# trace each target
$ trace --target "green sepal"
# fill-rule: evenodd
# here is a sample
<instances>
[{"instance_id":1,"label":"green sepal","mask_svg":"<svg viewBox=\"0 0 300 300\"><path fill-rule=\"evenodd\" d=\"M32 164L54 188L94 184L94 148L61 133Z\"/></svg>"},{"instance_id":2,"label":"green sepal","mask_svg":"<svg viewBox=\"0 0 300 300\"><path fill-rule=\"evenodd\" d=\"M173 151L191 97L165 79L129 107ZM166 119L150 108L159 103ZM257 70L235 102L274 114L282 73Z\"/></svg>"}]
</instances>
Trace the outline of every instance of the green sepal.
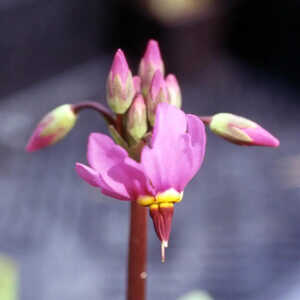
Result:
<instances>
[{"instance_id":1,"label":"green sepal","mask_svg":"<svg viewBox=\"0 0 300 300\"><path fill-rule=\"evenodd\" d=\"M110 134L116 143L128 151L129 147L128 143L126 142L116 129L113 125L109 125L108 127L109 131Z\"/></svg>"}]
</instances>

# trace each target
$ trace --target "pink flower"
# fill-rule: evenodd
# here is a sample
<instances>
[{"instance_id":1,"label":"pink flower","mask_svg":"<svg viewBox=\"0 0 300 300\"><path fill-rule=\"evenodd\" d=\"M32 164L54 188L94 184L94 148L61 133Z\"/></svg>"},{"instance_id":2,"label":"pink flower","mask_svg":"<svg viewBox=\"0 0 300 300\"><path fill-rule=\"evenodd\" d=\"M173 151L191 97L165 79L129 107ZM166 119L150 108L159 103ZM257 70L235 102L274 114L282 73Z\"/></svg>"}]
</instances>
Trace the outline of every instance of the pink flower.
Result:
<instances>
[{"instance_id":1,"label":"pink flower","mask_svg":"<svg viewBox=\"0 0 300 300\"><path fill-rule=\"evenodd\" d=\"M150 207L150 213L158 236L162 243L162 250L167 247L170 234L174 203L181 201L184 189L200 168L205 154L206 136L203 123L195 115L187 115L179 109L166 103L159 103L156 112L156 119L150 144L142 149L140 162L137 162L129 157L127 152L122 148L114 143L112 139L101 133L92 133L89 138L87 157L90 167L77 162L76 169L80 177L91 185L100 188L103 194L122 200L137 201L141 205Z\"/></svg>"}]
</instances>

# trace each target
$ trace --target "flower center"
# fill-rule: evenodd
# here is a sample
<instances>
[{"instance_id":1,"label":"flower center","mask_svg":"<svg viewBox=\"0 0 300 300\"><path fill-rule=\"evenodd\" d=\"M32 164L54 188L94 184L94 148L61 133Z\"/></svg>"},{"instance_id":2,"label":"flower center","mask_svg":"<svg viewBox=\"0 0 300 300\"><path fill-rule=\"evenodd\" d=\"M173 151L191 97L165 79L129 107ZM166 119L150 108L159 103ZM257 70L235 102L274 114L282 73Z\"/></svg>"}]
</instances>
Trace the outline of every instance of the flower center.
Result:
<instances>
[{"instance_id":1,"label":"flower center","mask_svg":"<svg viewBox=\"0 0 300 300\"><path fill-rule=\"evenodd\" d=\"M158 205L159 206L166 204L171 204L176 203L181 201L183 196L183 192L179 193L175 189L171 188L161 193L156 194L156 196L148 196L150 195L139 196L137 200L138 203L143 206L150 206L151 208L152 204L154 207Z\"/></svg>"}]
</instances>

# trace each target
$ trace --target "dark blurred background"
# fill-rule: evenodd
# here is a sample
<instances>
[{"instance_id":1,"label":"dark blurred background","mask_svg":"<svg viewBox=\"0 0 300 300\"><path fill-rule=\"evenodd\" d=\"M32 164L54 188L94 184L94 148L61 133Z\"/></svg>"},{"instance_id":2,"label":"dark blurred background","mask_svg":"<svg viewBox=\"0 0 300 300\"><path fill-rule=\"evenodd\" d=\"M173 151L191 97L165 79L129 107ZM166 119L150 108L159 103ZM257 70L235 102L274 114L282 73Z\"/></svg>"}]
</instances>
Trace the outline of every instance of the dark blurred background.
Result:
<instances>
[{"instance_id":1,"label":"dark blurred background","mask_svg":"<svg viewBox=\"0 0 300 300\"><path fill-rule=\"evenodd\" d=\"M87 135L93 131L106 131L104 121L92 112L85 112L68 138L55 146L34 154L24 153L24 147L39 118L57 105L89 99L98 99L105 105L105 83L114 52L118 48L123 48L135 73L149 37L159 41L168 72L175 73L181 83L184 111L205 115L220 112L233 112L258 122L282 141L279 149L248 148L234 146L208 133L207 154L203 168L186 190L184 201L177 206L166 265L160 263L158 242L149 223L149 299L176 299L190 290L201 289L208 290L215 300L300 300L300 227L299 216L300 206L299 95L300 43L298 38L300 29L299 1L266 1L234 0L223 2L211 0L123 0L117 1L81 0L0 0L0 7L0 150L0 251L14 258L20 267L20 300L124 299L125 292L128 210L128 205L105 197L82 182L74 172L74 162L85 161Z\"/></svg>"}]
</instances>

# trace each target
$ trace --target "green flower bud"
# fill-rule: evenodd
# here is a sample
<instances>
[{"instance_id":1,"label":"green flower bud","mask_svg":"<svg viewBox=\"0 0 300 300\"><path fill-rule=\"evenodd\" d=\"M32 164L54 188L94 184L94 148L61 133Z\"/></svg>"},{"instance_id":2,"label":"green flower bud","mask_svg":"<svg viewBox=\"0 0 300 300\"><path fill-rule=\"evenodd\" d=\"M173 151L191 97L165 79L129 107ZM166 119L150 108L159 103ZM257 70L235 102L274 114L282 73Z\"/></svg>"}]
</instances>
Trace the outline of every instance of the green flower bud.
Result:
<instances>
[{"instance_id":1,"label":"green flower bud","mask_svg":"<svg viewBox=\"0 0 300 300\"><path fill-rule=\"evenodd\" d=\"M119 49L116 54L114 58L110 73L109 74L107 84L107 100L110 107L115 113L120 114L124 114L127 110L131 104L135 93L134 83L131 71L129 70L127 62L122 50Z\"/></svg>"},{"instance_id":2,"label":"green flower bud","mask_svg":"<svg viewBox=\"0 0 300 300\"><path fill-rule=\"evenodd\" d=\"M71 104L67 104L59 106L50 112L40 121L35 130L30 138L26 148L27 152L32 152L54 144L63 138L74 126L77 120L77 116L74 112Z\"/></svg>"},{"instance_id":3,"label":"green flower bud","mask_svg":"<svg viewBox=\"0 0 300 300\"><path fill-rule=\"evenodd\" d=\"M133 101L132 105L131 106L128 111L127 115L126 124L126 128L128 133L133 139L137 141L141 139L145 134L147 131L147 118L146 107L145 102L142 95L138 94Z\"/></svg>"}]
</instances>

